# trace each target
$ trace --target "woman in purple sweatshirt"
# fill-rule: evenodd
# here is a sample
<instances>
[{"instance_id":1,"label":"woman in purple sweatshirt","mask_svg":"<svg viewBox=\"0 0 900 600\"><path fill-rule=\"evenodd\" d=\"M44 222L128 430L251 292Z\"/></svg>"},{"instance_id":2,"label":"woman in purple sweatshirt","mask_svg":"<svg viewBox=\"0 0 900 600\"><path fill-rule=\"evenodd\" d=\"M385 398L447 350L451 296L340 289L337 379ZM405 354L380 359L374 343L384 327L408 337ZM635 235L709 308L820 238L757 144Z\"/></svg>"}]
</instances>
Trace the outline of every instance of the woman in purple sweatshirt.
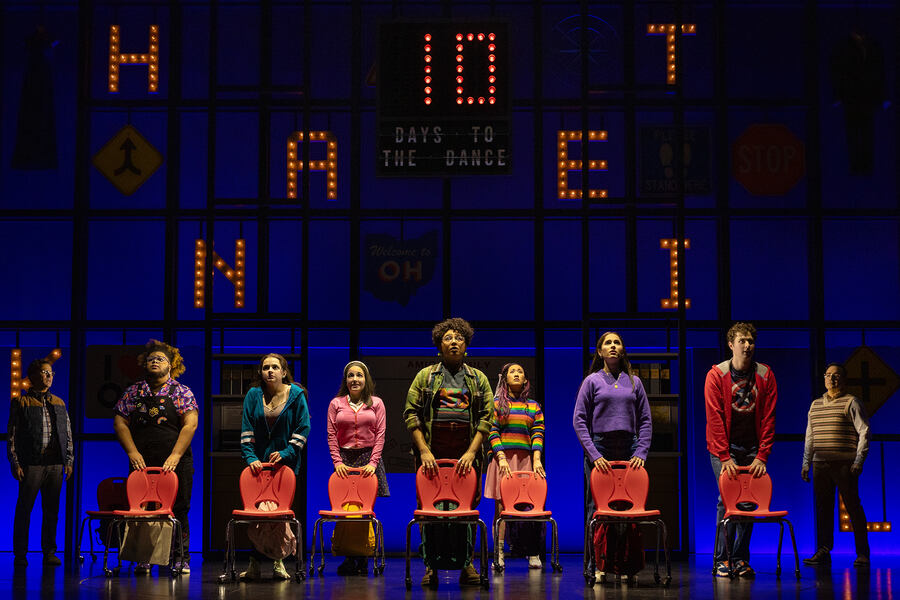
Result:
<instances>
[{"instance_id":1,"label":"woman in purple sweatshirt","mask_svg":"<svg viewBox=\"0 0 900 600\"><path fill-rule=\"evenodd\" d=\"M651 443L652 425L649 402L641 380L634 375L621 336L615 332L606 332L599 338L589 374L583 381L577 396L573 419L573 425L585 455L584 469L587 482L585 488L586 523L589 523L595 508L589 485L591 469L596 469L605 472L610 468L609 461L628 460L633 468L643 468ZM599 528L595 536L595 549L599 540L605 537L608 548L615 548L615 532ZM598 564L598 579L605 580L602 565Z\"/></svg>"}]
</instances>

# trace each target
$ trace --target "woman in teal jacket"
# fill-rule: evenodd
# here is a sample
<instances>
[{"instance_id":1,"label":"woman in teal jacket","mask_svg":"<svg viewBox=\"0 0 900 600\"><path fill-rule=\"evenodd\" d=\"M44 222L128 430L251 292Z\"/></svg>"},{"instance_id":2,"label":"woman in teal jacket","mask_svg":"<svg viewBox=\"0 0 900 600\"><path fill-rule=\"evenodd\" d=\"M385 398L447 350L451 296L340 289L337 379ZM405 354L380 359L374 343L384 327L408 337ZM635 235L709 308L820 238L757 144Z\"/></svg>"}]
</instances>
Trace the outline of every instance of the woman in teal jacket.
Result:
<instances>
[{"instance_id":1,"label":"woman in teal jacket","mask_svg":"<svg viewBox=\"0 0 900 600\"><path fill-rule=\"evenodd\" d=\"M306 390L299 384L293 381L286 359L279 354L271 353L261 358L257 375L260 384L251 387L244 400L242 419L241 444L242 456L254 473L258 473L264 461L271 463L283 463L298 474L300 468L301 452L307 441L310 429L310 423ZM251 554L249 570L241 573L241 579L258 579L260 575L259 563L265 557L258 550ZM289 575L285 569L281 559L277 559L272 567L274 578L290 579ZM303 543L302 539L295 543Z\"/></svg>"}]
</instances>

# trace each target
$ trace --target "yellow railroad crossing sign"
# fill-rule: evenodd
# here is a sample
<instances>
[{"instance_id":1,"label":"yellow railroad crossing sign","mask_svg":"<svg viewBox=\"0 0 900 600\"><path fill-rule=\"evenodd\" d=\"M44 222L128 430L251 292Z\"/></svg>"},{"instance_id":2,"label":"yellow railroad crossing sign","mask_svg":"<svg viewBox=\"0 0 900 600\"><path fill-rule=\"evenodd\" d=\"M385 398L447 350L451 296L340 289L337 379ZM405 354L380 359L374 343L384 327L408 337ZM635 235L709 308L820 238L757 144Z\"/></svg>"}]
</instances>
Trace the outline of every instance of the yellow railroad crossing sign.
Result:
<instances>
[{"instance_id":1,"label":"yellow railroad crossing sign","mask_svg":"<svg viewBox=\"0 0 900 600\"><path fill-rule=\"evenodd\" d=\"M123 194L127 196L132 194L152 175L163 162L163 158L159 151L154 147L131 125L126 125L93 157L93 165Z\"/></svg>"}]
</instances>

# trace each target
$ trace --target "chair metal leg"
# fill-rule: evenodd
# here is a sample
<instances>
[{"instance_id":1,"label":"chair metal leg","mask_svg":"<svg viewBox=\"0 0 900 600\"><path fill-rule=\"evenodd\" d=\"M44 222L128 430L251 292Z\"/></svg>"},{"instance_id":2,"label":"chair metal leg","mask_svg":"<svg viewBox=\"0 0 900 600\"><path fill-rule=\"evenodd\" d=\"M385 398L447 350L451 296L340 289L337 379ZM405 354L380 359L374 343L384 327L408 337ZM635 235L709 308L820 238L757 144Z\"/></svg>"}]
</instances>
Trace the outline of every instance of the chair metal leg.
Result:
<instances>
[{"instance_id":1,"label":"chair metal leg","mask_svg":"<svg viewBox=\"0 0 900 600\"><path fill-rule=\"evenodd\" d=\"M777 547L776 562L776 578L780 578L781 570L781 562L782 546L784 530L784 522L781 520L778 521L779 527L779 534Z\"/></svg>"},{"instance_id":2,"label":"chair metal leg","mask_svg":"<svg viewBox=\"0 0 900 600\"><path fill-rule=\"evenodd\" d=\"M551 562L554 572L562 572L562 568L559 562L559 553L558 530L557 522L551 517L549 521L551 525Z\"/></svg>"},{"instance_id":3,"label":"chair metal leg","mask_svg":"<svg viewBox=\"0 0 900 600\"><path fill-rule=\"evenodd\" d=\"M91 516L87 516L82 520L78 537L78 541L77 546L78 556L79 560L83 562L85 557L81 554L84 529L87 522L91 520ZM91 552L92 560L95 560L95 557L93 553L93 549L92 538L91 540Z\"/></svg>"},{"instance_id":4,"label":"chair metal leg","mask_svg":"<svg viewBox=\"0 0 900 600\"><path fill-rule=\"evenodd\" d=\"M323 577L325 565L325 557L324 526L325 520L320 524L319 538L320 548L320 564L318 570L319 575Z\"/></svg>"},{"instance_id":5,"label":"chair metal leg","mask_svg":"<svg viewBox=\"0 0 900 600\"><path fill-rule=\"evenodd\" d=\"M493 567L495 572L500 573L504 572L504 567L499 564L499 557L502 550L502 543L499 539L499 529L501 525L505 523L502 517L497 517L492 524L492 538L494 546L493 557Z\"/></svg>"},{"instance_id":6,"label":"chair metal leg","mask_svg":"<svg viewBox=\"0 0 900 600\"><path fill-rule=\"evenodd\" d=\"M796 542L793 528L792 524L788 519L784 519L788 525L792 543L794 553L795 565L795 577L799 580L801 577L799 555L798 557Z\"/></svg>"},{"instance_id":7,"label":"chair metal leg","mask_svg":"<svg viewBox=\"0 0 900 600\"><path fill-rule=\"evenodd\" d=\"M312 540L310 552L310 557L309 576L313 578L315 571L315 564L316 548L317 536L318 530L321 524L321 517L314 522L312 534Z\"/></svg>"},{"instance_id":8,"label":"chair metal leg","mask_svg":"<svg viewBox=\"0 0 900 600\"><path fill-rule=\"evenodd\" d=\"M111 573L108 567L108 560L109 548L111 543L112 537L112 531L116 526L117 520L112 520L109 525L107 529L107 538L104 551L103 560L103 569L104 573L108 578L111 574ZM121 549L121 538L120 540L120 551Z\"/></svg>"},{"instance_id":9,"label":"chair metal leg","mask_svg":"<svg viewBox=\"0 0 900 600\"><path fill-rule=\"evenodd\" d=\"M410 557L411 535L411 528L415 521L414 519L408 523L406 531L405 565L405 583L407 591L412 589L412 582L410 570Z\"/></svg>"},{"instance_id":10,"label":"chair metal leg","mask_svg":"<svg viewBox=\"0 0 900 600\"><path fill-rule=\"evenodd\" d=\"M661 529L660 525L661 519L654 522L656 529L656 541L655 562L654 579L657 584L660 583L661 578L659 572L659 557L660 547Z\"/></svg>"},{"instance_id":11,"label":"chair metal leg","mask_svg":"<svg viewBox=\"0 0 900 600\"><path fill-rule=\"evenodd\" d=\"M662 529L662 540L664 555L666 566L666 577L663 584L667 588L670 584L672 579L671 574L671 565L668 548L667 527L664 521L660 518L659 522Z\"/></svg>"},{"instance_id":12,"label":"chair metal leg","mask_svg":"<svg viewBox=\"0 0 900 600\"><path fill-rule=\"evenodd\" d=\"M384 561L385 551L383 541L383 530L381 522L373 516L370 521L374 530L375 546L373 554L373 575L377 576L383 572L384 568ZM380 549L381 561L379 565L379 547Z\"/></svg>"},{"instance_id":13,"label":"chair metal leg","mask_svg":"<svg viewBox=\"0 0 900 600\"><path fill-rule=\"evenodd\" d=\"M294 580L299 583L304 580L306 575L306 570L304 554L305 539L304 538L302 529L302 525L299 520L295 518L293 522L296 528L296 537L297 541L296 550L296 563Z\"/></svg>"}]
</instances>

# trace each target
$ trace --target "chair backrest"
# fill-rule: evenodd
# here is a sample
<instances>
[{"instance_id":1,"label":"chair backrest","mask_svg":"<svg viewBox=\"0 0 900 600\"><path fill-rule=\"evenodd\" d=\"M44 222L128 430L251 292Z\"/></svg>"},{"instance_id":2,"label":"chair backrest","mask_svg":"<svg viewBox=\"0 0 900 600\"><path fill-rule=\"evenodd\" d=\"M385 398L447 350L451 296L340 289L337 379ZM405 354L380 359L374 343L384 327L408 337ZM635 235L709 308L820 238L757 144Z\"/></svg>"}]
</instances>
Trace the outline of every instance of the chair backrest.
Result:
<instances>
[{"instance_id":1,"label":"chair backrest","mask_svg":"<svg viewBox=\"0 0 900 600\"><path fill-rule=\"evenodd\" d=\"M761 477L754 477L750 472L749 467L738 467L736 476L732 478L727 475L724 470L719 474L719 486L725 510L737 512L751 516L758 511L769 511L772 493L772 480L766 472ZM746 510L748 504L754 505L753 510Z\"/></svg>"},{"instance_id":2,"label":"chair backrest","mask_svg":"<svg viewBox=\"0 0 900 600\"><path fill-rule=\"evenodd\" d=\"M456 504L455 508L447 510L448 514L458 511L470 511L474 500L476 488L479 483L476 471L472 469L465 475L461 476L457 474L456 469L457 459L440 459L435 461L438 468L438 473L432 477L427 476L421 466L416 473L416 491L422 510L446 510L437 505L442 502L451 502Z\"/></svg>"},{"instance_id":3,"label":"chair backrest","mask_svg":"<svg viewBox=\"0 0 900 600\"><path fill-rule=\"evenodd\" d=\"M102 511L125 510L129 508L129 504L127 492L127 479L120 477L111 477L103 480L98 484L97 491L97 498L98 510Z\"/></svg>"},{"instance_id":4,"label":"chair backrest","mask_svg":"<svg viewBox=\"0 0 900 600\"><path fill-rule=\"evenodd\" d=\"M649 487L649 477L645 468L636 469L631 466L628 461L610 461L610 469L605 473L595 468L591 470L590 485L593 498L598 510L612 510L624 513L631 511L644 511Z\"/></svg>"},{"instance_id":5,"label":"chair backrest","mask_svg":"<svg viewBox=\"0 0 900 600\"><path fill-rule=\"evenodd\" d=\"M276 510L290 510L292 505L296 488L295 474L291 468L283 464L275 463L262 463L262 468L257 475L253 473L249 466L242 471L240 478L240 491L245 510L257 510L260 503L267 501L274 502L277 506Z\"/></svg>"},{"instance_id":6,"label":"chair backrest","mask_svg":"<svg viewBox=\"0 0 900 600\"><path fill-rule=\"evenodd\" d=\"M534 513L544 511L547 493L547 483L546 479L539 477L532 471L513 471L510 477L501 479L500 484L501 500L505 511L513 511L524 516Z\"/></svg>"},{"instance_id":7,"label":"chair backrest","mask_svg":"<svg viewBox=\"0 0 900 600\"><path fill-rule=\"evenodd\" d=\"M339 477L336 473L332 473L328 483L328 493L332 511L340 511L348 504L353 506L356 511L372 511L377 494L378 481L376 476L362 477L362 469L349 469L346 478Z\"/></svg>"},{"instance_id":8,"label":"chair backrest","mask_svg":"<svg viewBox=\"0 0 900 600\"><path fill-rule=\"evenodd\" d=\"M127 480L127 496L130 511L163 510L171 511L178 491L178 479L174 472L166 472L160 467L148 467L142 470L132 471Z\"/></svg>"}]
</instances>

